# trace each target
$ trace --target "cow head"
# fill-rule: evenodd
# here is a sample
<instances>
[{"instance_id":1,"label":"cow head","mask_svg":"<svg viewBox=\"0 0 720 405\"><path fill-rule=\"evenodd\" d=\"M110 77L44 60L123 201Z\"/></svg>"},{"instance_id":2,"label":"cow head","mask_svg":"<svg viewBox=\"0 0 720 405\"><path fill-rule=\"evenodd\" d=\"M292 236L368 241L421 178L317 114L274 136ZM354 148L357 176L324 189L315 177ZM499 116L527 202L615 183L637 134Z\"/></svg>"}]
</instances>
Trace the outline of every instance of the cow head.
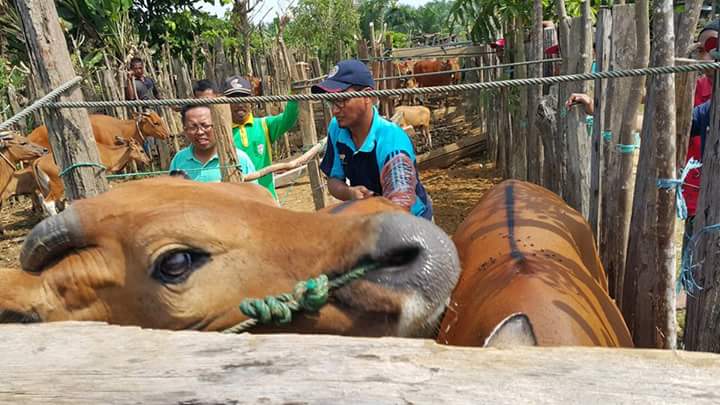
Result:
<instances>
[{"instance_id":1,"label":"cow head","mask_svg":"<svg viewBox=\"0 0 720 405\"><path fill-rule=\"evenodd\" d=\"M135 113L133 117L137 120L139 129L144 137L154 137L160 139L167 139L169 136L169 130L166 124L157 112L153 111L148 111L140 113Z\"/></svg>"},{"instance_id":2,"label":"cow head","mask_svg":"<svg viewBox=\"0 0 720 405\"><path fill-rule=\"evenodd\" d=\"M0 163L1 164L11 164L13 171L15 163L22 161L29 161L37 159L47 153L46 149L27 140L27 138L21 135L12 133L2 133L0 136L0 157L5 163Z\"/></svg>"},{"instance_id":3,"label":"cow head","mask_svg":"<svg viewBox=\"0 0 720 405\"><path fill-rule=\"evenodd\" d=\"M244 299L289 292L297 282L322 274L337 275L361 263L376 263L380 268L332 294L331 301L317 313L300 314L287 326L260 327L254 331L316 332L368 336L388 335L425 336L432 333L459 274L458 256L450 239L432 223L405 213L371 210L365 215L340 215L295 212L278 208L265 190L253 184L203 183L165 177L125 183L100 196L75 202L69 209L38 224L26 238L20 258L23 270L0 270L0 321L36 321L91 320L153 328L221 330L245 319L236 306Z\"/></svg>"},{"instance_id":4,"label":"cow head","mask_svg":"<svg viewBox=\"0 0 720 405\"><path fill-rule=\"evenodd\" d=\"M130 138L132 139L127 140L127 146L129 150L129 161L134 161L141 164L146 165L150 165L151 161L147 154L144 151L141 145L137 143L134 139Z\"/></svg>"}]
</instances>

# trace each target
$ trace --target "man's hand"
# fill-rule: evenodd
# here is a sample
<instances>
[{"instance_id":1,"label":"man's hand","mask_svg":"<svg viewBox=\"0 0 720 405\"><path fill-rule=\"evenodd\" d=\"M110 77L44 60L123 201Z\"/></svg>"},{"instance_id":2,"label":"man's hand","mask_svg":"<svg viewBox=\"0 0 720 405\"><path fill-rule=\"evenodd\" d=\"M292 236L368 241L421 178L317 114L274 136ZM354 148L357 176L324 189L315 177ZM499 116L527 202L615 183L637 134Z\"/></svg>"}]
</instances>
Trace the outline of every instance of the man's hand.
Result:
<instances>
[{"instance_id":1,"label":"man's hand","mask_svg":"<svg viewBox=\"0 0 720 405\"><path fill-rule=\"evenodd\" d=\"M566 108L569 109L574 105L582 104L584 107L585 113L589 115L593 114L594 110L594 102L592 98L588 95L583 93L573 93L568 99L565 104Z\"/></svg>"},{"instance_id":2,"label":"man's hand","mask_svg":"<svg viewBox=\"0 0 720 405\"><path fill-rule=\"evenodd\" d=\"M368 198L374 195L373 191L369 190L364 186L354 186L348 188L349 194L352 200L358 200Z\"/></svg>"}]
</instances>

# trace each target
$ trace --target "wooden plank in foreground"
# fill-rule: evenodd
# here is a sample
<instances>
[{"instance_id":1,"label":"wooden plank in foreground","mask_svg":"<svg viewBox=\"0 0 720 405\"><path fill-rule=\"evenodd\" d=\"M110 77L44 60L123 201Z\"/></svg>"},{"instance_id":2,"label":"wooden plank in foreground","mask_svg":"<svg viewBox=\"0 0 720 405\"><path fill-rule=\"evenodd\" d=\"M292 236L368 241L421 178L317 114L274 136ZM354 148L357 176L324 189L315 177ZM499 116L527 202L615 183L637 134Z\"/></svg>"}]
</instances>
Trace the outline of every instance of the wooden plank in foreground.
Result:
<instances>
[{"instance_id":1,"label":"wooden plank in foreground","mask_svg":"<svg viewBox=\"0 0 720 405\"><path fill-rule=\"evenodd\" d=\"M351 338L315 335L226 335L216 333L160 331L100 324L70 322L39 325L0 325L2 339L0 377L0 403L51 403L55 404L108 403L203 403L343 403L364 404L427 403L436 404L517 403L572 404L611 403L720 403L720 356L714 354L649 350L620 350L589 348L527 348L507 350L446 347L427 340L388 338Z\"/></svg>"},{"instance_id":2,"label":"wooden plank in foreground","mask_svg":"<svg viewBox=\"0 0 720 405\"><path fill-rule=\"evenodd\" d=\"M463 138L454 143L438 148L418 156L417 159L418 166L420 170L447 168L455 162L465 157L471 156L485 150L487 146L486 135L478 135Z\"/></svg>"}]
</instances>

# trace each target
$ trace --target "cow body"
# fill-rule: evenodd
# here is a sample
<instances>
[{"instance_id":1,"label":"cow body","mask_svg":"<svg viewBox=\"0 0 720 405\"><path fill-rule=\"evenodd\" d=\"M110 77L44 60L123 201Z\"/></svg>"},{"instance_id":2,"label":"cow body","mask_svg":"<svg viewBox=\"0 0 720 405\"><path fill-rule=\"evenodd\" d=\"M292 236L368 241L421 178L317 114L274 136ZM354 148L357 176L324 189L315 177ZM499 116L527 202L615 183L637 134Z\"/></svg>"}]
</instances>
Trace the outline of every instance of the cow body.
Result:
<instances>
[{"instance_id":1,"label":"cow body","mask_svg":"<svg viewBox=\"0 0 720 405\"><path fill-rule=\"evenodd\" d=\"M541 187L520 181L505 181L486 194L479 204L459 227L453 238L460 256L463 272L453 294L441 326L438 342L451 345L483 346L496 324L515 313L525 314L533 326L538 345L553 346L558 345L628 347L632 346L632 340L621 314L607 293L607 279L597 254L592 234L586 221L555 194Z\"/></svg>"},{"instance_id":2,"label":"cow body","mask_svg":"<svg viewBox=\"0 0 720 405\"><path fill-rule=\"evenodd\" d=\"M25 137L18 134L4 133L0 135L0 193L3 197L0 201L0 206L5 197L11 193L6 189L15 182L17 185L16 172L16 166L19 161L27 162L32 161L42 156L46 153L45 149L31 142ZM3 234L3 229L0 225L0 234Z\"/></svg>"},{"instance_id":3,"label":"cow body","mask_svg":"<svg viewBox=\"0 0 720 405\"><path fill-rule=\"evenodd\" d=\"M34 178L43 197L43 208L46 215L55 215L57 212L57 203L64 199L64 185L60 175L60 170L55 161L54 156L50 153L36 160L32 164L32 173ZM115 173L123 169L131 160L141 164L149 164L150 160L144 152L141 146L137 144L134 140L130 139L129 142L111 146L107 146L101 143L97 144L100 160L109 173Z\"/></svg>"},{"instance_id":4,"label":"cow body","mask_svg":"<svg viewBox=\"0 0 720 405\"><path fill-rule=\"evenodd\" d=\"M412 126L414 130L419 130L423 136L426 143L429 148L432 148L431 125L431 112L428 107L420 106L398 106L394 109L396 114L402 113L402 117L399 124L401 127Z\"/></svg>"},{"instance_id":5,"label":"cow body","mask_svg":"<svg viewBox=\"0 0 720 405\"><path fill-rule=\"evenodd\" d=\"M121 120L110 116L99 114L89 115L91 126L96 143L111 146L115 145L117 137L126 140L132 139L138 144L143 145L146 137L154 137L160 139L166 139L169 135L169 130L164 122L157 113L153 112L139 114L135 119L125 120ZM49 149L50 145L48 135L47 127L43 125L36 128L28 135L28 139L32 142Z\"/></svg>"},{"instance_id":6,"label":"cow body","mask_svg":"<svg viewBox=\"0 0 720 405\"><path fill-rule=\"evenodd\" d=\"M414 77L419 87L427 87L449 85L459 81L459 65L456 59L443 61L433 60L422 60L414 63L413 70ZM446 71L452 71L449 73L444 73L432 75L426 75L424 74L439 72L443 72Z\"/></svg>"}]
</instances>

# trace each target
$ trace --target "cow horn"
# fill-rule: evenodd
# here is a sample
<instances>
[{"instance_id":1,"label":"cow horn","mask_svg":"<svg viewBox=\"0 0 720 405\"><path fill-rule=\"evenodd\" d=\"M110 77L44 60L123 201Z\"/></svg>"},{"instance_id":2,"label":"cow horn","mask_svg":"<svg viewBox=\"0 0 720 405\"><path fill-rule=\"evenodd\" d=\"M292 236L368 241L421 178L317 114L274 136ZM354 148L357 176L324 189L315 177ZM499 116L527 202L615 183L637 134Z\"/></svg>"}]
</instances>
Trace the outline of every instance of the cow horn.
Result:
<instances>
[{"instance_id":1,"label":"cow horn","mask_svg":"<svg viewBox=\"0 0 720 405\"><path fill-rule=\"evenodd\" d=\"M57 215L47 218L34 227L23 244L20 254L20 262L23 270L30 272L41 272L46 264L51 260L57 257L65 250L84 246L85 242L79 218L75 210L71 207Z\"/></svg>"}]
</instances>

